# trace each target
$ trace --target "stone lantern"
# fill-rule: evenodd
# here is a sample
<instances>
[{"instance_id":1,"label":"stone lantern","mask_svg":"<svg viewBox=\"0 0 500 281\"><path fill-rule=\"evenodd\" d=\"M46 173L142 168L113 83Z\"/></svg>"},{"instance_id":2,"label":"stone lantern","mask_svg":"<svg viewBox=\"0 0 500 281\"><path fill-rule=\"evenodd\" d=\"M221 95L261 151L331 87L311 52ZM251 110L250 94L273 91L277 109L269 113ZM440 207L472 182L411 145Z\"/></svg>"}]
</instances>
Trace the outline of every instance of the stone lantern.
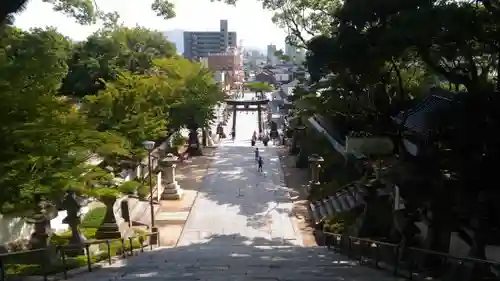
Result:
<instances>
[{"instance_id":1,"label":"stone lantern","mask_svg":"<svg viewBox=\"0 0 500 281\"><path fill-rule=\"evenodd\" d=\"M306 127L302 125L297 125L294 129L294 133L292 139L292 145L290 149L290 154L295 155L300 151L300 142L303 137Z\"/></svg>"},{"instance_id":2,"label":"stone lantern","mask_svg":"<svg viewBox=\"0 0 500 281\"><path fill-rule=\"evenodd\" d=\"M165 158L161 160L160 165L162 169L162 185L164 185L164 189L160 199L164 200L177 200L181 198L183 194L183 191L176 180L175 170L178 159L179 158L169 152Z\"/></svg>"},{"instance_id":3,"label":"stone lantern","mask_svg":"<svg viewBox=\"0 0 500 281\"><path fill-rule=\"evenodd\" d=\"M309 183L309 187L311 191L312 190L316 187L320 185L320 178L321 164L324 163L324 158L316 154L312 154L314 155L309 156L308 160L311 174L311 179Z\"/></svg>"},{"instance_id":4,"label":"stone lantern","mask_svg":"<svg viewBox=\"0 0 500 281\"><path fill-rule=\"evenodd\" d=\"M46 248L48 245L48 241L50 225L50 221L56 217L58 213L56 208L49 202L45 200L43 200L41 194L36 194L34 200L36 204L34 210L33 214L28 217L26 221L29 223L34 224L34 231L30 237L30 249L37 249Z\"/></svg>"},{"instance_id":5,"label":"stone lantern","mask_svg":"<svg viewBox=\"0 0 500 281\"><path fill-rule=\"evenodd\" d=\"M73 256L80 255L84 253L83 248L83 244L85 237L81 233L79 228L80 222L80 211L82 204L81 198L77 197L74 191L68 190L62 204L64 208L67 212L67 217L63 219L63 223L68 224L71 230L72 235L70 241L70 245L82 245L82 248L76 248L69 253Z\"/></svg>"}]
</instances>

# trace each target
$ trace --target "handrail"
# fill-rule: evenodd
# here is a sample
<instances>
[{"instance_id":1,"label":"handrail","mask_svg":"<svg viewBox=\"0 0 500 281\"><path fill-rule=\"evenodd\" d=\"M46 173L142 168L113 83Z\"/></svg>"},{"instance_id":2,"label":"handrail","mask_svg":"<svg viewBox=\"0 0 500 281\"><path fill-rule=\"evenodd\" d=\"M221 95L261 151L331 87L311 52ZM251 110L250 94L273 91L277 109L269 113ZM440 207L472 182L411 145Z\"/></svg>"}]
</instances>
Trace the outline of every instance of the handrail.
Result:
<instances>
[{"instance_id":1,"label":"handrail","mask_svg":"<svg viewBox=\"0 0 500 281\"><path fill-rule=\"evenodd\" d=\"M133 256L135 250L140 250L140 252L144 252L144 248L149 244L150 250L153 250L153 245L160 247L159 231L125 238L87 240L79 244L60 245L55 247L56 252L59 253L63 271L62 272L64 280L68 279L69 273L68 271L73 268L68 268L67 259L67 252L73 251L77 249L84 249L84 254L86 258L86 263L87 271L91 272L93 268L92 259L92 254L90 250L90 246L98 244L106 244L107 251L107 255L102 261L106 259L110 266L113 262L113 258L110 246L112 242L121 241L121 253L117 253L116 257L126 258L128 256ZM55 248L53 247L47 247L47 248L0 254L0 281L5 281L7 276L5 259L16 256L27 255L35 253L40 253L40 262L39 264L42 276L44 281L47 281L49 275L60 274L61 272L52 273L48 271L47 256L47 252ZM134 250L134 238L139 242L139 247ZM149 238L149 243L145 245L145 238ZM126 243L128 239L128 250Z\"/></svg>"},{"instance_id":2,"label":"handrail","mask_svg":"<svg viewBox=\"0 0 500 281\"><path fill-rule=\"evenodd\" d=\"M457 272L461 272L460 270L466 264L472 264L474 268L477 264L482 267L484 276L480 276L474 275L472 280L476 281L497 280L498 276L491 278L487 276L492 267L500 267L500 262L489 260L485 260L469 257L459 257L446 253L413 247L409 247L405 248L398 244L374 240L373 239L350 236L328 232L323 232L324 238L324 243L327 248L343 252L347 251L347 255L351 257L356 256L360 263L371 265L379 269L387 269L392 270L393 274L411 280L416 277L428 278L427 274L439 275L431 277L441 278L448 272L443 272L451 259L459 262L456 264L458 267ZM422 268L417 262L418 254L422 254L432 256L439 259L440 263L435 264L440 267L438 272L429 272L429 268ZM388 253L389 257L384 260L382 251L382 247L388 247L392 250Z\"/></svg>"}]
</instances>

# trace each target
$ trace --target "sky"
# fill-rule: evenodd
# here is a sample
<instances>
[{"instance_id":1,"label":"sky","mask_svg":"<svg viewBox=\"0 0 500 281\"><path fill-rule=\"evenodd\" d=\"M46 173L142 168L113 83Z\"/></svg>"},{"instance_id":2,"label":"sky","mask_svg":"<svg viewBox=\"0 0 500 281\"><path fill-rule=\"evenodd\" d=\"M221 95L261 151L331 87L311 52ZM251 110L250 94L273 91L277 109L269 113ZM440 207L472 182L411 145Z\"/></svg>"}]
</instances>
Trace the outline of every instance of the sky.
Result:
<instances>
[{"instance_id":1,"label":"sky","mask_svg":"<svg viewBox=\"0 0 500 281\"><path fill-rule=\"evenodd\" d=\"M213 3L208 0L173 0L176 6L176 18L168 20L157 17L150 7L152 0L96 0L99 9L107 12L116 11L120 14L122 22L127 26L132 27L137 25L160 31L179 29L189 31L218 31L220 19L228 19L229 31L237 31L238 40L242 40L242 45L246 47L257 47L263 49L269 44L273 44L282 49L284 45L285 32L271 22L272 12L264 11L257 0L238 0L237 6L230 6L220 3ZM38 0L30 0L26 10L16 17L15 25L23 29L48 26L56 27L59 32L75 40L79 41L84 39L99 28L99 25L85 26L79 25L71 18L52 10L51 5Z\"/></svg>"}]
</instances>

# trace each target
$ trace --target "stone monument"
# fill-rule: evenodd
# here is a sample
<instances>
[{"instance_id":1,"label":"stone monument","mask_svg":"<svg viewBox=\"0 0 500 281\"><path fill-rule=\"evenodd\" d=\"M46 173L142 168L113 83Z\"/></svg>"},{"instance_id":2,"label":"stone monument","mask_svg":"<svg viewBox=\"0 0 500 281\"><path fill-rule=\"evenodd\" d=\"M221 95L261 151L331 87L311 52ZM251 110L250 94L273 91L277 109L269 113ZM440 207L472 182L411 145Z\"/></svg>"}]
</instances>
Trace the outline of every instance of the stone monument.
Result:
<instances>
[{"instance_id":1,"label":"stone monument","mask_svg":"<svg viewBox=\"0 0 500 281\"><path fill-rule=\"evenodd\" d=\"M177 200L182 198L183 192L176 180L175 170L178 157L174 156L173 154L169 153L165 158L161 160L160 165L162 169L162 180L161 184L164 185L164 189L160 199L164 200Z\"/></svg>"}]
</instances>

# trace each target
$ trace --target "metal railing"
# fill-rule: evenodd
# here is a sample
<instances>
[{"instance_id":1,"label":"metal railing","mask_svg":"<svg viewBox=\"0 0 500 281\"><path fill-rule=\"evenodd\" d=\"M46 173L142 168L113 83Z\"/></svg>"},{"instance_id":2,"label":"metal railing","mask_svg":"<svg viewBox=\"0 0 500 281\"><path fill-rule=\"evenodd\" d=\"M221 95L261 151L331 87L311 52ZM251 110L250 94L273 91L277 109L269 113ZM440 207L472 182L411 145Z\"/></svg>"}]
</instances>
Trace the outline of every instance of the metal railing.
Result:
<instances>
[{"instance_id":1,"label":"metal railing","mask_svg":"<svg viewBox=\"0 0 500 281\"><path fill-rule=\"evenodd\" d=\"M62 277L65 281L69 278L71 270L77 270L77 274L85 271L92 272L97 264L104 265L106 262L110 265L115 261L121 258L126 258L144 252L144 248L148 247L153 250L153 245L160 246L159 232L153 232L132 237L100 240L94 240L86 241L81 244L71 244L46 248L0 254L0 280L3 281L11 280L11 278L32 276L40 276L41 280L48 281L50 276ZM22 266L27 264L14 262L20 259L25 259L29 256L33 260L38 259L38 264L29 264L36 267L33 275L8 274L8 266ZM72 266L68 260L75 257L69 253L84 250L84 255L77 255L85 258L85 265L78 263ZM91 248L94 245L102 245L106 249L98 253L92 253ZM113 242L120 242L119 249L112 249ZM53 256L60 259L58 262L54 261L50 261ZM134 248L134 242L138 242L138 246ZM149 238L149 242L145 244L147 238ZM53 267L55 263L57 263L57 267Z\"/></svg>"},{"instance_id":2,"label":"metal railing","mask_svg":"<svg viewBox=\"0 0 500 281\"><path fill-rule=\"evenodd\" d=\"M488 281L499 280L498 276L493 275L495 268L500 268L500 263L495 261L478 259L466 257L457 257L449 254L413 247L402 247L401 245L364 238L355 237L332 233L328 232L324 232L324 244L329 250L333 250L357 260L362 264L389 271L395 276L402 277L408 280L475 281Z\"/></svg>"}]
</instances>

